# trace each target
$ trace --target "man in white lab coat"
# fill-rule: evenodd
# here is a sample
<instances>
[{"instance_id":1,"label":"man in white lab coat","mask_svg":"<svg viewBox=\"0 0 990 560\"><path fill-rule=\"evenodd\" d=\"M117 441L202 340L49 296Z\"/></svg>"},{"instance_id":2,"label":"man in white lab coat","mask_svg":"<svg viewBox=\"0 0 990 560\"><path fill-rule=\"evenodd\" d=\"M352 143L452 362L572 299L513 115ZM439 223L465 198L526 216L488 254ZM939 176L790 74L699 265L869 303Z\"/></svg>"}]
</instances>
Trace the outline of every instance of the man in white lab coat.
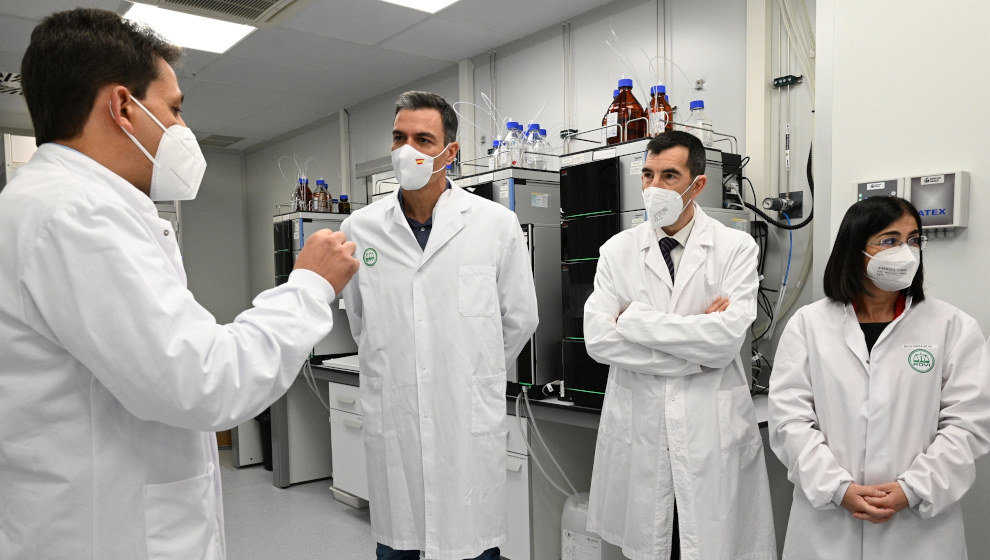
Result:
<instances>
[{"instance_id":1,"label":"man in white lab coat","mask_svg":"<svg viewBox=\"0 0 990 560\"><path fill-rule=\"evenodd\" d=\"M396 101L391 160L401 190L356 212L341 227L354 240L363 263L355 280L343 291L352 332L359 346L361 395L373 530L379 560L430 558L442 560L499 559L499 546L506 538L505 482L506 437L506 367L515 360L537 325L536 297L528 250L516 215L502 206L462 190L446 177L445 168L456 156L457 115L442 97L428 92L406 92Z\"/></svg>"},{"instance_id":2,"label":"man in white lab coat","mask_svg":"<svg viewBox=\"0 0 990 560\"><path fill-rule=\"evenodd\" d=\"M626 556L635 560L681 559L777 559L762 443L740 353L746 331L756 316L757 246L749 234L728 228L707 216L693 201L707 184L705 151L700 141L688 133L675 131L658 135L649 144L641 176L648 221L613 237L601 248L594 290L586 303L584 325L587 350L593 359L611 366L598 436L590 496L588 529L621 547Z\"/></svg>"},{"instance_id":3,"label":"man in white lab coat","mask_svg":"<svg viewBox=\"0 0 990 560\"><path fill-rule=\"evenodd\" d=\"M224 559L225 549L217 447L212 431L230 428L256 415L289 388L310 350L332 327L329 303L358 267L352 247L340 233L318 233L307 242L286 285L264 292L232 324L219 325L186 288L186 277L170 222L158 218L153 199L188 199L194 197L206 166L197 144L180 116L182 94L171 66L182 53L161 39L107 11L81 9L50 15L35 29L22 64L23 87L40 149L0 194L0 532L0 555L4 560L75 559Z\"/></svg>"}]
</instances>

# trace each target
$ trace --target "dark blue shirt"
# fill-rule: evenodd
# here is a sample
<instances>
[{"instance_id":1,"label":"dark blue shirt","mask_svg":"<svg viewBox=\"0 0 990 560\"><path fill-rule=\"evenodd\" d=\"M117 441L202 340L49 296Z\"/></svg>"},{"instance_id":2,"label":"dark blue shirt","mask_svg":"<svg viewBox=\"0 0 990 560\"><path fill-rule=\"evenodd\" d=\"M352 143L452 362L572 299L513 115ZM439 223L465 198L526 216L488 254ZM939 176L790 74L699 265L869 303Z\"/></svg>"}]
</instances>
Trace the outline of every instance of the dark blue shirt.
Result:
<instances>
[{"instance_id":1,"label":"dark blue shirt","mask_svg":"<svg viewBox=\"0 0 990 560\"><path fill-rule=\"evenodd\" d=\"M421 249L425 250L432 228L433 223L432 216L423 223L421 223L412 218L406 216L407 221ZM403 202L402 191L400 187L398 197L401 210ZM446 189L451 189L451 184L448 179Z\"/></svg>"}]
</instances>

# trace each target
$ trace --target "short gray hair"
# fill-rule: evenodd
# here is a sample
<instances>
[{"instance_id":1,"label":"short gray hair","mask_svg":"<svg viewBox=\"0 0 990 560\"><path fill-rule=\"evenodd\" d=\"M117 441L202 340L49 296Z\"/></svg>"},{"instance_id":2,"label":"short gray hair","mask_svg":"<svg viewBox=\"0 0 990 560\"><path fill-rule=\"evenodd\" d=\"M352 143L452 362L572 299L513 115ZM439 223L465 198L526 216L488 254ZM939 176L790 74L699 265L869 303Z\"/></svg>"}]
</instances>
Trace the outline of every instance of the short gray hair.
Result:
<instances>
[{"instance_id":1,"label":"short gray hair","mask_svg":"<svg viewBox=\"0 0 990 560\"><path fill-rule=\"evenodd\" d=\"M401 94L395 102L395 116L402 109L414 110L423 109L435 109L440 113L444 131L444 145L455 141L457 136L458 122L457 114L452 107L444 98L434 93L421 91L408 91Z\"/></svg>"}]
</instances>

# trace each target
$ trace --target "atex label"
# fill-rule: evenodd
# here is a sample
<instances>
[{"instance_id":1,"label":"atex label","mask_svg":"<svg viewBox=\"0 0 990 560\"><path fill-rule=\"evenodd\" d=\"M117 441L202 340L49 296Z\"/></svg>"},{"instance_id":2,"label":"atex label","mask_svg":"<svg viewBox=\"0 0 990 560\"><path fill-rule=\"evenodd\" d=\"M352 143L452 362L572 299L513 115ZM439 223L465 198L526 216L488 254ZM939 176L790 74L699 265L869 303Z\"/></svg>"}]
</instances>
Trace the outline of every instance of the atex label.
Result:
<instances>
[{"instance_id":1,"label":"atex label","mask_svg":"<svg viewBox=\"0 0 990 560\"><path fill-rule=\"evenodd\" d=\"M935 175L931 176L921 177L921 185L941 184L945 182L945 175Z\"/></svg>"},{"instance_id":2,"label":"atex label","mask_svg":"<svg viewBox=\"0 0 990 560\"><path fill-rule=\"evenodd\" d=\"M866 185L866 189L869 190L879 190L885 188L885 182L875 182L871 183L867 183Z\"/></svg>"}]
</instances>

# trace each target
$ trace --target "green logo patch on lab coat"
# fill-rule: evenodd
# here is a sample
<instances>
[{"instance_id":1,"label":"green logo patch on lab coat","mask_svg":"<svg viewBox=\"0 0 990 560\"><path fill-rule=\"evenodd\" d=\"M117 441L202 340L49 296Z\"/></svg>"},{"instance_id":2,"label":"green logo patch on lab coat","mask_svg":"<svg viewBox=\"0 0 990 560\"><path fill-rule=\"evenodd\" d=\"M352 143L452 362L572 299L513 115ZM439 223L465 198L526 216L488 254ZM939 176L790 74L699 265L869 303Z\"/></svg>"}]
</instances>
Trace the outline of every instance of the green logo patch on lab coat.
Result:
<instances>
[{"instance_id":1,"label":"green logo patch on lab coat","mask_svg":"<svg viewBox=\"0 0 990 560\"><path fill-rule=\"evenodd\" d=\"M920 373L926 373L932 370L934 366L934 357L932 353L927 350L921 349L915 349L908 354L908 364L916 371Z\"/></svg>"},{"instance_id":2,"label":"green logo patch on lab coat","mask_svg":"<svg viewBox=\"0 0 990 560\"><path fill-rule=\"evenodd\" d=\"M363 256L363 261L366 266L371 267L377 263L378 259L378 255L377 251L373 248L369 248L364 251Z\"/></svg>"}]
</instances>

